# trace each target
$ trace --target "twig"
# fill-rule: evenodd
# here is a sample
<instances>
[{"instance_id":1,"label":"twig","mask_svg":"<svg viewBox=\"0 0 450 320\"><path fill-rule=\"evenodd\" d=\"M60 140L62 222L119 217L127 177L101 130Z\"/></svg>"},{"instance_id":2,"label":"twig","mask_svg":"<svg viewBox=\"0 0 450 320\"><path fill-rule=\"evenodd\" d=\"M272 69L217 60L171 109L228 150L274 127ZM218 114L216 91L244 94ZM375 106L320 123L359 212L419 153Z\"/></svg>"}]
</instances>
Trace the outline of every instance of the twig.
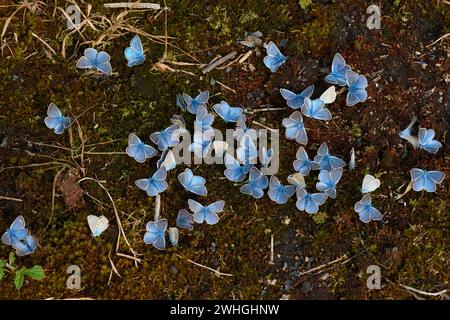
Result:
<instances>
[{"instance_id":1,"label":"twig","mask_svg":"<svg viewBox=\"0 0 450 320\"><path fill-rule=\"evenodd\" d=\"M300 273L301 274L297 277L301 277L307 274L309 274L322 269L329 266L337 263L348 257L345 254L339 258L336 259L332 261L326 263L322 265L316 267L304 272Z\"/></svg>"},{"instance_id":2,"label":"twig","mask_svg":"<svg viewBox=\"0 0 450 320\"><path fill-rule=\"evenodd\" d=\"M160 219L161 203L161 198L160 194L157 194L155 201L155 208L154 221L158 221Z\"/></svg>"},{"instance_id":3,"label":"twig","mask_svg":"<svg viewBox=\"0 0 450 320\"><path fill-rule=\"evenodd\" d=\"M269 264L273 265L274 263L274 236L272 233L271 237L271 241L270 246L271 250L270 255L270 259Z\"/></svg>"},{"instance_id":4,"label":"twig","mask_svg":"<svg viewBox=\"0 0 450 320\"><path fill-rule=\"evenodd\" d=\"M56 55L56 51L45 41L33 32L31 34L40 41L55 55Z\"/></svg>"},{"instance_id":5,"label":"twig","mask_svg":"<svg viewBox=\"0 0 450 320\"><path fill-rule=\"evenodd\" d=\"M161 8L160 4L152 3L144 3L136 2L132 3L128 2L122 2L120 3L108 3L104 4L104 7L109 8L118 8L137 9L145 9L156 10L160 10Z\"/></svg>"},{"instance_id":6,"label":"twig","mask_svg":"<svg viewBox=\"0 0 450 320\"><path fill-rule=\"evenodd\" d=\"M437 40L430 44L425 47L430 47L443 40L449 36L450 36L450 33L448 33L438 38Z\"/></svg>"},{"instance_id":7,"label":"twig","mask_svg":"<svg viewBox=\"0 0 450 320\"><path fill-rule=\"evenodd\" d=\"M97 152L89 151L85 151L84 154L91 155L124 155L127 153L125 152Z\"/></svg>"},{"instance_id":8,"label":"twig","mask_svg":"<svg viewBox=\"0 0 450 320\"><path fill-rule=\"evenodd\" d=\"M237 52L236 51L232 51L223 57L214 61L215 62L209 63L207 67L202 70L202 73L205 74L211 71L222 64L229 60L234 58L237 54Z\"/></svg>"},{"instance_id":9,"label":"twig","mask_svg":"<svg viewBox=\"0 0 450 320\"><path fill-rule=\"evenodd\" d=\"M215 82L224 88L234 93L235 94L237 93L236 90L235 90L224 84L216 80Z\"/></svg>"},{"instance_id":10,"label":"twig","mask_svg":"<svg viewBox=\"0 0 450 320\"><path fill-rule=\"evenodd\" d=\"M400 284L398 285L409 291L411 291L422 295L429 296L433 296L433 297L441 295L446 293L447 291L447 289L441 290L443 291L435 292L428 292L417 289L406 285Z\"/></svg>"},{"instance_id":11,"label":"twig","mask_svg":"<svg viewBox=\"0 0 450 320\"><path fill-rule=\"evenodd\" d=\"M56 191L56 187L57 181L60 175L66 168L65 166L62 168L55 174L53 183L52 192L51 214L50 216L47 224L43 231L41 232L41 236L44 234L51 222L51 220L54 214L55 204Z\"/></svg>"},{"instance_id":12,"label":"twig","mask_svg":"<svg viewBox=\"0 0 450 320\"><path fill-rule=\"evenodd\" d=\"M5 196L0 196L0 200L6 200L19 202L23 202L23 200L18 198L9 197Z\"/></svg>"},{"instance_id":13,"label":"twig","mask_svg":"<svg viewBox=\"0 0 450 320\"><path fill-rule=\"evenodd\" d=\"M278 131L274 129L267 126L256 121L251 122L256 125L260 126L268 130L273 132L277 132Z\"/></svg>"},{"instance_id":14,"label":"twig","mask_svg":"<svg viewBox=\"0 0 450 320\"><path fill-rule=\"evenodd\" d=\"M185 258L178 254L175 254L176 256L180 258L185 259L189 262L197 266L204 268L213 272L218 276L225 276L232 277L235 275L231 274L225 273L220 272L217 270L206 266L191 260L187 258Z\"/></svg>"}]
</instances>

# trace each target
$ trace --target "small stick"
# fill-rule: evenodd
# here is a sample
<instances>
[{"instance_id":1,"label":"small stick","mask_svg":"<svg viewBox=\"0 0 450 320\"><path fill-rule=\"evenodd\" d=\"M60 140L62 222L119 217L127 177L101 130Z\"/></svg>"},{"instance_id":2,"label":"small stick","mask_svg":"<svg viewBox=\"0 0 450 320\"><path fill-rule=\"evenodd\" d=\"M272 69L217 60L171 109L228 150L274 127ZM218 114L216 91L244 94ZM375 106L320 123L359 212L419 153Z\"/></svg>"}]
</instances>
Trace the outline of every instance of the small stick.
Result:
<instances>
[{"instance_id":1,"label":"small stick","mask_svg":"<svg viewBox=\"0 0 450 320\"><path fill-rule=\"evenodd\" d=\"M434 45L440 41L443 40L449 36L450 36L450 33L448 33L442 36L432 43L426 46L426 47L430 47Z\"/></svg>"},{"instance_id":2,"label":"small stick","mask_svg":"<svg viewBox=\"0 0 450 320\"><path fill-rule=\"evenodd\" d=\"M288 110L287 109L287 108L278 107L280 108L274 108L266 107L268 108L254 109L250 111L248 111L248 113L252 113L251 114L259 112L276 111Z\"/></svg>"},{"instance_id":3,"label":"small stick","mask_svg":"<svg viewBox=\"0 0 450 320\"><path fill-rule=\"evenodd\" d=\"M272 233L271 238L271 247L270 260L269 264L273 265L274 263L274 236Z\"/></svg>"},{"instance_id":4,"label":"small stick","mask_svg":"<svg viewBox=\"0 0 450 320\"><path fill-rule=\"evenodd\" d=\"M343 256L339 258L332 261L326 263L317 267L311 269L300 274L298 277L300 277L307 274L312 273L319 270L329 266L337 263L346 258L348 257L345 255L343 255Z\"/></svg>"},{"instance_id":5,"label":"small stick","mask_svg":"<svg viewBox=\"0 0 450 320\"><path fill-rule=\"evenodd\" d=\"M185 258L178 254L174 254L180 258L185 259L189 262L200 267L204 268L213 272L218 276L227 276L232 277L235 275L231 274L225 273L220 272L217 270L206 266L199 263L193 261L187 258Z\"/></svg>"},{"instance_id":6,"label":"small stick","mask_svg":"<svg viewBox=\"0 0 450 320\"><path fill-rule=\"evenodd\" d=\"M256 125L260 126L270 131L274 132L278 131L265 125L255 121L251 122Z\"/></svg>"},{"instance_id":7,"label":"small stick","mask_svg":"<svg viewBox=\"0 0 450 320\"><path fill-rule=\"evenodd\" d=\"M84 154L91 155L124 155L128 153L125 152L97 152L89 151L85 151Z\"/></svg>"},{"instance_id":8,"label":"small stick","mask_svg":"<svg viewBox=\"0 0 450 320\"><path fill-rule=\"evenodd\" d=\"M135 2L133 3L122 2L118 3L108 3L104 4L104 7L109 8L119 8L138 9L145 9L156 10L160 10L161 8L160 4L152 3L143 3Z\"/></svg>"},{"instance_id":9,"label":"small stick","mask_svg":"<svg viewBox=\"0 0 450 320\"><path fill-rule=\"evenodd\" d=\"M438 296L443 294L447 292L447 289L445 289L439 292L428 292L417 289L414 288L406 285L400 284L399 284L400 286L409 291L411 291L422 295L429 296Z\"/></svg>"},{"instance_id":10,"label":"small stick","mask_svg":"<svg viewBox=\"0 0 450 320\"><path fill-rule=\"evenodd\" d=\"M236 51L232 51L223 57L219 59L218 59L214 62L209 64L207 67L202 70L202 73L205 74L211 71L220 65L231 59L233 59L237 54L237 52Z\"/></svg>"},{"instance_id":11,"label":"small stick","mask_svg":"<svg viewBox=\"0 0 450 320\"><path fill-rule=\"evenodd\" d=\"M33 32L32 31L32 36L33 36L43 43L54 55L56 55L56 51L46 42L41 38Z\"/></svg>"},{"instance_id":12,"label":"small stick","mask_svg":"<svg viewBox=\"0 0 450 320\"><path fill-rule=\"evenodd\" d=\"M9 197L5 196L0 196L0 200L7 200L19 202L23 202L23 200L18 198Z\"/></svg>"},{"instance_id":13,"label":"small stick","mask_svg":"<svg viewBox=\"0 0 450 320\"><path fill-rule=\"evenodd\" d=\"M161 198L160 194L157 194L155 201L155 208L154 221L158 221L160 219L161 203Z\"/></svg>"},{"instance_id":14,"label":"small stick","mask_svg":"<svg viewBox=\"0 0 450 320\"><path fill-rule=\"evenodd\" d=\"M234 93L235 94L236 94L236 90L235 90L220 82L216 80L215 82L224 88Z\"/></svg>"},{"instance_id":15,"label":"small stick","mask_svg":"<svg viewBox=\"0 0 450 320\"><path fill-rule=\"evenodd\" d=\"M240 64L244 62L252 55L253 51L251 50L250 50L246 52L238 61Z\"/></svg>"}]
</instances>

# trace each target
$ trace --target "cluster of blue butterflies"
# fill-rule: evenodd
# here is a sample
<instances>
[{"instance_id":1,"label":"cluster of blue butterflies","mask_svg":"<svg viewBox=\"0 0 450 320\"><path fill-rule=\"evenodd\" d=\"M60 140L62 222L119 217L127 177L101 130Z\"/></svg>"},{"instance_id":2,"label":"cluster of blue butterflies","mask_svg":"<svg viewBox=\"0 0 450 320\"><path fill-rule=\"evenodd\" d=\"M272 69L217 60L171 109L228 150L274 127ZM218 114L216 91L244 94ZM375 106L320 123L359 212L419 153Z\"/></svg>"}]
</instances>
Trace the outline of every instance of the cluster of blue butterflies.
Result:
<instances>
[{"instance_id":1,"label":"cluster of blue butterflies","mask_svg":"<svg viewBox=\"0 0 450 320\"><path fill-rule=\"evenodd\" d=\"M103 51L98 52L95 48L88 48L84 50L84 54L77 62L76 67L80 69L94 69L106 75L112 75L112 67L110 61L110 56L107 52ZM124 52L124 55L127 60L128 67L132 67L136 65L142 64L145 60L145 56L143 46L140 37L136 34L130 42L130 47L127 47Z\"/></svg>"},{"instance_id":2,"label":"cluster of blue butterflies","mask_svg":"<svg viewBox=\"0 0 450 320\"><path fill-rule=\"evenodd\" d=\"M205 157L212 149L224 157L225 168L224 175L230 181L241 183L240 192L258 199L263 197L266 189L270 199L279 204L285 204L296 193L296 208L311 214L317 213L328 198L337 199L337 185L341 179L346 162L330 153L326 143L322 143L313 159L310 160L304 146L309 143L303 117L330 122L332 118L331 111L325 106L334 102L336 96L335 87L331 86L318 99L310 99L314 92L313 84L298 94L283 88L279 90L287 105L296 111L282 121L287 139L294 140L301 145L297 152L293 167L296 172L288 177L288 184L283 185L276 176L268 177L262 174L261 168L268 167L274 155L273 149L263 148L259 154L255 144L259 137L257 130L247 127L242 108L231 106L226 102L222 101L212 106L212 110L225 122L235 124L234 138L238 143L236 158L227 152L229 146L223 141L214 141L214 114L208 111L209 91L203 91L194 98L185 93L177 94L176 103L182 111L195 115L194 132L194 139L188 150L198 157ZM150 177L136 180L135 185L153 198L168 189L167 172L175 168L177 164L172 148L179 145L181 134L187 132L185 119L180 115L174 115L171 119L172 125L150 135L150 139L158 149L145 143L133 132L129 135L126 153L140 163L157 155L159 150L161 155L156 165L156 172ZM185 209L179 209L175 227L168 228L168 219L147 222L144 242L162 251L166 246L166 232L173 247L178 245L179 228L193 230L193 223L206 223L212 225L219 221L219 213L223 211L225 202L221 200L205 206L190 198L187 203L191 212ZM348 87L346 102L348 107L366 101L368 83L365 77L354 72L341 55L337 53L332 60L331 73L324 78L330 84ZM373 220L382 220L382 215L379 210L373 207L370 193L379 187L380 181L369 175L365 175L361 191L364 197L354 205L354 209L359 215L360 220L367 223ZM23 218L18 217L2 238L3 243L12 245L22 255L33 252L36 247L36 243L26 230ZM419 128L418 137L414 137L411 132L414 121L400 133L400 137L412 143L415 148L419 148L435 154L441 146L440 142L434 139L435 133L432 129ZM112 74L110 57L106 52L88 48L77 62L77 67L83 69L92 68L108 75ZM438 171L430 171L414 168L411 172L412 187L416 191L434 192L437 184L443 181L445 173ZM185 190L199 196L207 196L206 179L193 173L191 169L187 168L177 176L178 180ZM73 119L63 116L59 109L51 102L44 123L57 134L61 134L73 123ZM140 38L136 35L124 53L130 67L143 63L145 56ZM264 63L273 73L287 60L274 43L270 42L266 47L267 55L264 59ZM305 178L313 170L319 171L316 189L320 192L310 193L306 191ZM351 171L355 166L354 151L349 166Z\"/></svg>"},{"instance_id":3,"label":"cluster of blue butterflies","mask_svg":"<svg viewBox=\"0 0 450 320\"><path fill-rule=\"evenodd\" d=\"M25 222L24 218L20 215L15 219L11 225L1 237L1 241L5 244L13 247L16 251L16 256L24 256L33 253L37 247L37 243L34 237L31 235L29 233L25 226Z\"/></svg>"}]
</instances>

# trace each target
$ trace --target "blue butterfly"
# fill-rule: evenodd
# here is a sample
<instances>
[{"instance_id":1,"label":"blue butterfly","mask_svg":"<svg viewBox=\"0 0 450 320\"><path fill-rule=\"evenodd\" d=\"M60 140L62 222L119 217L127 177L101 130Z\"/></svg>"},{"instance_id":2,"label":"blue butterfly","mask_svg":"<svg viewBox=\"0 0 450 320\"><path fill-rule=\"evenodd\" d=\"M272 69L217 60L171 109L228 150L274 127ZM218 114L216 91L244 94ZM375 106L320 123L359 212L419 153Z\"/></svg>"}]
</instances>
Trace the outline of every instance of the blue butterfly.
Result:
<instances>
[{"instance_id":1,"label":"blue butterfly","mask_svg":"<svg viewBox=\"0 0 450 320\"><path fill-rule=\"evenodd\" d=\"M302 113L306 116L314 119L328 121L332 119L332 116L328 108L326 108L324 103L323 101L319 99L311 100L311 99L307 97L303 100L305 101L303 106L301 109Z\"/></svg>"},{"instance_id":2,"label":"blue butterfly","mask_svg":"<svg viewBox=\"0 0 450 320\"><path fill-rule=\"evenodd\" d=\"M187 107L187 105L182 94L177 94L176 97L176 104L182 111L186 111Z\"/></svg>"},{"instance_id":3,"label":"blue butterfly","mask_svg":"<svg viewBox=\"0 0 450 320\"><path fill-rule=\"evenodd\" d=\"M258 156L258 152L254 143L251 137L247 135L244 135L239 144L239 146L236 151L236 154L238 159L241 163L252 164L256 163L256 160Z\"/></svg>"},{"instance_id":4,"label":"blue butterfly","mask_svg":"<svg viewBox=\"0 0 450 320\"><path fill-rule=\"evenodd\" d=\"M346 75L346 71L351 70L351 67L347 65L343 57L338 53L336 53L334 57L332 62L331 73L325 77L325 81L332 84L336 84L340 86L344 86L347 84Z\"/></svg>"},{"instance_id":5,"label":"blue butterfly","mask_svg":"<svg viewBox=\"0 0 450 320\"><path fill-rule=\"evenodd\" d=\"M194 133L194 141L189 146L189 151L193 152L197 158L206 158L208 155L208 153L212 144L212 137L208 137L208 135L204 135L202 132L198 131Z\"/></svg>"},{"instance_id":6,"label":"blue butterfly","mask_svg":"<svg viewBox=\"0 0 450 320\"><path fill-rule=\"evenodd\" d=\"M213 107L214 111L226 122L237 122L240 118L243 113L243 109L238 107L231 107L227 102L223 101L222 100L219 104L215 104Z\"/></svg>"},{"instance_id":7,"label":"blue butterfly","mask_svg":"<svg viewBox=\"0 0 450 320\"><path fill-rule=\"evenodd\" d=\"M88 48L84 50L84 56L80 57L80 58L77 62L76 67L82 69L87 69L94 68L103 73L107 75L112 75L112 68L110 62L110 58L109 54L104 51L97 52L97 50L93 48Z\"/></svg>"},{"instance_id":8,"label":"blue butterfly","mask_svg":"<svg viewBox=\"0 0 450 320\"><path fill-rule=\"evenodd\" d=\"M372 220L374 221L382 219L382 215L379 210L372 206L371 202L371 198L370 194L366 194L363 198L354 205L354 210L359 214L359 218L362 222L367 223L368 223Z\"/></svg>"},{"instance_id":9,"label":"blue butterfly","mask_svg":"<svg viewBox=\"0 0 450 320\"><path fill-rule=\"evenodd\" d=\"M194 130L195 132L200 131L205 132L208 134L212 135L214 130L212 127L212 125L214 121L214 115L209 113L208 113L206 108L200 105L197 109L196 119L194 125L195 129Z\"/></svg>"},{"instance_id":10,"label":"blue butterfly","mask_svg":"<svg viewBox=\"0 0 450 320\"><path fill-rule=\"evenodd\" d=\"M14 249L16 249L16 255L20 257L34 253L37 247L37 243L34 237L30 235L27 235L22 241L18 241L14 242L11 244Z\"/></svg>"},{"instance_id":11,"label":"blue butterfly","mask_svg":"<svg viewBox=\"0 0 450 320\"><path fill-rule=\"evenodd\" d=\"M54 103L50 103L47 110L47 117L45 117L44 121L46 125L49 129L54 129L54 133L57 134L61 134L65 131L63 130L70 127L72 123L72 118L63 116L59 109Z\"/></svg>"},{"instance_id":12,"label":"blue butterfly","mask_svg":"<svg viewBox=\"0 0 450 320\"><path fill-rule=\"evenodd\" d=\"M322 143L318 150L317 154L314 158L314 161L320 164L320 170L325 170L330 171L336 168L340 168L345 166L347 164L343 160L335 156L330 155L328 147L326 143Z\"/></svg>"},{"instance_id":13,"label":"blue butterfly","mask_svg":"<svg viewBox=\"0 0 450 320\"><path fill-rule=\"evenodd\" d=\"M142 64L145 60L145 56L141 40L139 36L135 35L131 41L130 43L130 47L127 47L124 52L125 58L127 59L128 63L127 62L128 67L132 67L136 65Z\"/></svg>"},{"instance_id":14,"label":"blue butterfly","mask_svg":"<svg viewBox=\"0 0 450 320\"><path fill-rule=\"evenodd\" d=\"M324 193L329 197L333 199L336 199L337 194L336 189L336 187L343 174L343 168L336 168L331 171L323 170L320 172L318 178L319 178L319 182L317 182L316 186L317 190L322 192Z\"/></svg>"},{"instance_id":15,"label":"blue butterfly","mask_svg":"<svg viewBox=\"0 0 450 320\"><path fill-rule=\"evenodd\" d=\"M267 56L265 57L263 61L266 67L270 69L272 73L276 72L281 65L287 60L286 56L282 54L275 44L271 41L267 46L265 46L267 52Z\"/></svg>"},{"instance_id":16,"label":"blue butterfly","mask_svg":"<svg viewBox=\"0 0 450 320\"><path fill-rule=\"evenodd\" d=\"M146 226L146 232L144 236L144 242L147 244L152 244L155 248L160 250L164 250L166 246L165 234L167 227L168 223L166 219L162 219L155 221L149 221Z\"/></svg>"},{"instance_id":17,"label":"blue butterfly","mask_svg":"<svg viewBox=\"0 0 450 320\"><path fill-rule=\"evenodd\" d=\"M193 175L192 169L186 168L184 172L178 175L178 179L185 189L188 191L201 196L206 196L207 194L207 190L205 186L206 180L202 177Z\"/></svg>"},{"instance_id":18,"label":"blue butterfly","mask_svg":"<svg viewBox=\"0 0 450 320\"><path fill-rule=\"evenodd\" d=\"M250 128L247 127L246 123L246 119L245 115L241 114L241 115L238 121L237 120L236 128L234 131L233 136L235 140L240 141L244 135L248 135L254 140L258 139L258 134L257 130Z\"/></svg>"},{"instance_id":19,"label":"blue butterfly","mask_svg":"<svg viewBox=\"0 0 450 320\"><path fill-rule=\"evenodd\" d=\"M299 111L296 111L289 116L289 118L282 119L282 124L286 129L286 138L290 140L294 140L298 143L307 145L308 139L306 129L303 122L303 117Z\"/></svg>"},{"instance_id":20,"label":"blue butterfly","mask_svg":"<svg viewBox=\"0 0 450 320\"><path fill-rule=\"evenodd\" d=\"M178 144L179 143L180 135L180 126L178 125L173 125L169 127L160 132L156 132L151 134L150 139L156 144L157 144L160 151L163 151L170 147L172 147Z\"/></svg>"},{"instance_id":21,"label":"blue butterfly","mask_svg":"<svg viewBox=\"0 0 450 320\"><path fill-rule=\"evenodd\" d=\"M2 235L1 240L4 244L9 245L22 241L25 239L28 233L27 229L25 227L25 222L24 217L20 215L14 220L9 229L7 229L5 233Z\"/></svg>"},{"instance_id":22,"label":"blue butterfly","mask_svg":"<svg viewBox=\"0 0 450 320\"><path fill-rule=\"evenodd\" d=\"M296 187L292 185L289 184L285 186L281 185L281 184L276 176L271 176L269 185L269 189L268 194L270 199L275 202L279 204L285 204L291 196L295 193L296 189Z\"/></svg>"},{"instance_id":23,"label":"blue butterfly","mask_svg":"<svg viewBox=\"0 0 450 320\"><path fill-rule=\"evenodd\" d=\"M197 112L198 107L202 106L203 108L206 105L209 99L209 91L203 91L195 98L193 98L187 94L183 92L183 98L185 102L187 111L191 113L192 114L196 114Z\"/></svg>"},{"instance_id":24,"label":"blue butterfly","mask_svg":"<svg viewBox=\"0 0 450 320\"><path fill-rule=\"evenodd\" d=\"M263 167L267 167L271 161L274 155L274 150L271 148L267 149L263 146L261 151L261 155L260 162Z\"/></svg>"},{"instance_id":25,"label":"blue butterfly","mask_svg":"<svg viewBox=\"0 0 450 320\"><path fill-rule=\"evenodd\" d=\"M188 212L188 211L184 209L180 209L178 212L177 218L176 220L176 224L178 228L183 228L191 230L193 229L193 215Z\"/></svg>"},{"instance_id":26,"label":"blue butterfly","mask_svg":"<svg viewBox=\"0 0 450 320\"><path fill-rule=\"evenodd\" d=\"M249 179L246 184L245 184L240 188L240 192L251 196L257 199L261 198L264 194L264 189L266 189L269 183L267 176L262 175L260 171L255 167L252 167L250 170Z\"/></svg>"},{"instance_id":27,"label":"blue butterfly","mask_svg":"<svg viewBox=\"0 0 450 320\"><path fill-rule=\"evenodd\" d=\"M193 213L193 218L195 222L200 224L204 222L210 225L216 224L219 220L218 214L223 210L225 202L223 200L217 201L205 207L199 203L191 199L188 199L188 204L190 209Z\"/></svg>"},{"instance_id":28,"label":"blue butterfly","mask_svg":"<svg viewBox=\"0 0 450 320\"><path fill-rule=\"evenodd\" d=\"M309 160L308 155L306 151L303 146L300 146L296 154L296 158L298 159L293 162L293 164L294 170L297 171L304 176L307 176L310 172L312 170L317 170L320 168L320 164L314 161Z\"/></svg>"},{"instance_id":29,"label":"blue butterfly","mask_svg":"<svg viewBox=\"0 0 450 320\"><path fill-rule=\"evenodd\" d=\"M438 151L442 145L440 142L434 139L435 133L436 132L432 129L419 128L418 137L418 147L430 153L437 153Z\"/></svg>"},{"instance_id":30,"label":"blue butterfly","mask_svg":"<svg viewBox=\"0 0 450 320\"><path fill-rule=\"evenodd\" d=\"M366 89L368 85L366 77L362 75L359 75L351 70L347 70L345 75L348 87L348 91L346 101L346 106L352 106L360 102L365 102L368 96Z\"/></svg>"},{"instance_id":31,"label":"blue butterfly","mask_svg":"<svg viewBox=\"0 0 450 320\"><path fill-rule=\"evenodd\" d=\"M128 147L126 148L126 152L129 156L134 158L137 162L141 163L145 162L146 159L154 156L157 154L157 150L154 148L142 142L136 134L132 133L129 135L128 142Z\"/></svg>"},{"instance_id":32,"label":"blue butterfly","mask_svg":"<svg viewBox=\"0 0 450 320\"><path fill-rule=\"evenodd\" d=\"M441 183L445 179L445 174L440 171L428 171L417 168L410 169L410 173L413 185L413 190L417 192L423 190L430 192L436 192L436 185Z\"/></svg>"},{"instance_id":33,"label":"blue butterfly","mask_svg":"<svg viewBox=\"0 0 450 320\"><path fill-rule=\"evenodd\" d=\"M298 94L286 89L280 89L280 92L283 97L286 101L288 106L293 109L297 109L301 108L304 104L304 99L306 98L310 98L312 95L314 91L314 85L310 85L312 86L309 86L300 93Z\"/></svg>"},{"instance_id":34,"label":"blue butterfly","mask_svg":"<svg viewBox=\"0 0 450 320\"><path fill-rule=\"evenodd\" d=\"M144 179L139 179L135 181L135 185L142 190L146 191L148 196L155 196L165 191L168 187L166 180L167 176L167 172L165 167L160 167L153 175L152 177Z\"/></svg>"},{"instance_id":35,"label":"blue butterfly","mask_svg":"<svg viewBox=\"0 0 450 320\"><path fill-rule=\"evenodd\" d=\"M245 164L241 165L237 160L233 158L230 154L226 153L225 156L225 164L226 168L224 172L225 177L229 180L234 182L238 182L243 181L253 165L251 164Z\"/></svg>"},{"instance_id":36,"label":"blue butterfly","mask_svg":"<svg viewBox=\"0 0 450 320\"><path fill-rule=\"evenodd\" d=\"M313 193L311 194L307 192L304 188L298 188L297 191L297 198L296 205L297 209L301 211L305 211L310 214L314 214L318 212L319 210L319 206L320 206L326 201L327 197L327 195L323 193Z\"/></svg>"}]
</instances>

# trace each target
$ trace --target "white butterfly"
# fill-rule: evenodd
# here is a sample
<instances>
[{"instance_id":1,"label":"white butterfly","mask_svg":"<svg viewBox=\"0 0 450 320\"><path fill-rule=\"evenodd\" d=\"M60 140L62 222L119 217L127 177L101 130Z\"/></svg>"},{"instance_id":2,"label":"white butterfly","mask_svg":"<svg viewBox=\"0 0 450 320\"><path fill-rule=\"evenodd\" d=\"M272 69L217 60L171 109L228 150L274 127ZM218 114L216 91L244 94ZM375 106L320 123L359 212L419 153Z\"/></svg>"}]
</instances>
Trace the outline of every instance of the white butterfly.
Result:
<instances>
[{"instance_id":1,"label":"white butterfly","mask_svg":"<svg viewBox=\"0 0 450 320\"><path fill-rule=\"evenodd\" d=\"M100 236L109 226L109 224L108 219L104 216L103 215L99 217L98 217L94 215L89 215L87 218L88 224L94 238L95 237Z\"/></svg>"},{"instance_id":2,"label":"white butterfly","mask_svg":"<svg viewBox=\"0 0 450 320\"><path fill-rule=\"evenodd\" d=\"M380 187L380 180L375 178L374 176L368 174L364 177L362 185L361 192L365 194L365 193L369 193L374 191Z\"/></svg>"},{"instance_id":3,"label":"white butterfly","mask_svg":"<svg viewBox=\"0 0 450 320\"><path fill-rule=\"evenodd\" d=\"M411 143L414 149L417 149L419 145L419 142L418 137L412 135L412 128L417 121L417 117L415 116L414 115L409 125L403 130L399 133L399 137Z\"/></svg>"},{"instance_id":4,"label":"white butterfly","mask_svg":"<svg viewBox=\"0 0 450 320\"><path fill-rule=\"evenodd\" d=\"M301 173L297 172L293 174L292 174L287 177L287 181L291 184L297 187L298 188L305 188L306 186L305 179L303 175Z\"/></svg>"},{"instance_id":5,"label":"white butterfly","mask_svg":"<svg viewBox=\"0 0 450 320\"><path fill-rule=\"evenodd\" d=\"M173 151L169 149L166 149L162 154L160 158L157 162L157 168L163 167L167 170L165 171L169 171L175 168L177 164Z\"/></svg>"},{"instance_id":6,"label":"white butterfly","mask_svg":"<svg viewBox=\"0 0 450 320\"><path fill-rule=\"evenodd\" d=\"M327 89L327 90L323 92L319 99L320 100L324 102L324 104L330 104L334 102L336 98L336 93L335 86L332 86Z\"/></svg>"},{"instance_id":7,"label":"white butterfly","mask_svg":"<svg viewBox=\"0 0 450 320\"><path fill-rule=\"evenodd\" d=\"M356 166L355 151L353 147L351 150L350 156L351 155L350 161L349 164L349 168L350 170L354 170Z\"/></svg>"}]
</instances>

